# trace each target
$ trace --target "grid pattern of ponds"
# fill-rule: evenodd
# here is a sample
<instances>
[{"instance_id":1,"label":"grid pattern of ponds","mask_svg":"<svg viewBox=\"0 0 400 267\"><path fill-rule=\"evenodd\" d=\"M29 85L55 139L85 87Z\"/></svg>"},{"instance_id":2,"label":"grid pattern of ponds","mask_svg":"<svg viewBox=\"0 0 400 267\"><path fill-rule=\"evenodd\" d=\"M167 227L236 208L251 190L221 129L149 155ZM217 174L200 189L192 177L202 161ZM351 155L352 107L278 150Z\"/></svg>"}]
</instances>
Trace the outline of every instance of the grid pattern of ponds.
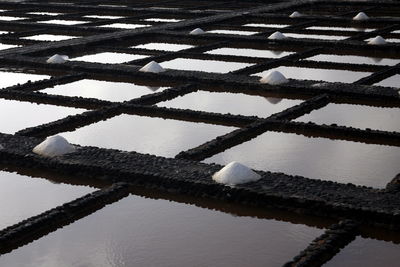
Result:
<instances>
[{"instance_id":1,"label":"grid pattern of ponds","mask_svg":"<svg viewBox=\"0 0 400 267\"><path fill-rule=\"evenodd\" d=\"M400 3L388 0L380 1L313 0L303 1L135 1L50 1L0 2L0 42L1 72L0 107L1 181L4 191L2 203L12 202L18 209L7 203L0 208L10 216L1 219L0 244L0 265L73 265L72 258L80 265L123 265L184 266L197 261L198 265L229 266L321 266L374 265L397 266L400 237L400 120L400 53ZM211 174L231 161L240 161L257 170L264 177L260 181L231 188L212 182ZM31 153L33 146L55 133L82 147L77 152L50 160ZM276 69L290 79L288 83L273 86L259 83L260 76ZM139 68L152 61L158 62L167 71L156 74L139 72ZM72 59L62 64L48 64L45 60L56 53ZM383 45L372 45L367 42L378 35L389 41ZM365 12L370 18L361 22L352 19L358 12ZM288 37L278 40L267 38L277 30ZM195 28L202 28L205 33L197 35L188 34ZM26 190L41 191L40 196L25 194ZM301 17L288 17L294 11L301 12ZM90 259L81 253L90 247ZM175 255L175 246L182 250L182 256ZM370 252L380 251L381 258ZM56 182L51 186L42 181ZM153 249L158 257L150 256Z\"/></svg>"}]
</instances>

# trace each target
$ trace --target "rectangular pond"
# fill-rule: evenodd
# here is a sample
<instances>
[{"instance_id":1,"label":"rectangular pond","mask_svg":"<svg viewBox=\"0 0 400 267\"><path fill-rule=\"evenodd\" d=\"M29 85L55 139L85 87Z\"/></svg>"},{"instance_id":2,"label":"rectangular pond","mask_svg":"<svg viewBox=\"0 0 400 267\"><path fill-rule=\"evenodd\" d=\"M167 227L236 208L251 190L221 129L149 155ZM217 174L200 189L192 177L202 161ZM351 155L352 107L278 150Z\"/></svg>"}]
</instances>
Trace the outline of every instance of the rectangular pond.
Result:
<instances>
[{"instance_id":1,"label":"rectangular pond","mask_svg":"<svg viewBox=\"0 0 400 267\"><path fill-rule=\"evenodd\" d=\"M45 104L41 104L11 100L0 99L0 132L5 133L13 134L17 131L30 127L32 127L47 123L72 115L84 112L86 110Z\"/></svg>"},{"instance_id":2,"label":"rectangular pond","mask_svg":"<svg viewBox=\"0 0 400 267\"><path fill-rule=\"evenodd\" d=\"M391 66L400 63L400 59L382 58L367 57L351 55L339 55L325 54L321 54L308 58L305 59L308 60L315 61L334 62L345 63L358 64L362 64L383 65L389 65Z\"/></svg>"},{"instance_id":3,"label":"rectangular pond","mask_svg":"<svg viewBox=\"0 0 400 267\"><path fill-rule=\"evenodd\" d=\"M251 31L247 31L231 30L210 30L206 32L208 33L225 34L242 35L252 35L257 33L259 32Z\"/></svg>"},{"instance_id":4,"label":"rectangular pond","mask_svg":"<svg viewBox=\"0 0 400 267\"><path fill-rule=\"evenodd\" d=\"M232 131L237 128L200 123L197 123L166 119L136 116L124 114L116 117L77 129L72 132L65 132L61 134L70 142L82 145L118 149L126 151L135 151L141 153L148 153L166 157L173 157L180 152L197 146L218 136Z\"/></svg>"},{"instance_id":5,"label":"rectangular pond","mask_svg":"<svg viewBox=\"0 0 400 267\"><path fill-rule=\"evenodd\" d=\"M62 20L52 19L54 20L38 21L37 23L55 24L64 25L75 25L80 24L87 23L87 21L71 20Z\"/></svg>"},{"instance_id":6,"label":"rectangular pond","mask_svg":"<svg viewBox=\"0 0 400 267\"><path fill-rule=\"evenodd\" d=\"M180 70L199 71L219 73L226 73L247 67L252 65L252 64L245 63L229 62L210 60L188 59L186 58L179 58L168 61L160 63L162 67L167 68Z\"/></svg>"},{"instance_id":7,"label":"rectangular pond","mask_svg":"<svg viewBox=\"0 0 400 267\"><path fill-rule=\"evenodd\" d=\"M374 85L381 86L392 87L396 88L400 88L400 74L396 74L379 82L374 84Z\"/></svg>"},{"instance_id":8,"label":"rectangular pond","mask_svg":"<svg viewBox=\"0 0 400 267\"><path fill-rule=\"evenodd\" d=\"M75 38L78 38L75 36L63 35L45 34L41 34L37 35L29 36L25 37L21 37L21 39L35 40L38 41L58 41L67 40Z\"/></svg>"},{"instance_id":9,"label":"rectangular pond","mask_svg":"<svg viewBox=\"0 0 400 267\"><path fill-rule=\"evenodd\" d=\"M299 224L294 224L282 221L233 216L222 212L164 200L157 200L131 195L84 218L36 241L0 257L0 265L5 266L158 266L213 266L217 267L228 266L236 267L247 266L281 266L309 244L313 239L321 234L323 230Z\"/></svg>"},{"instance_id":10,"label":"rectangular pond","mask_svg":"<svg viewBox=\"0 0 400 267\"><path fill-rule=\"evenodd\" d=\"M112 23L114 24L102 25L97 27L110 28L114 28L129 29L133 29L147 27L152 25L135 24L121 23Z\"/></svg>"},{"instance_id":11,"label":"rectangular pond","mask_svg":"<svg viewBox=\"0 0 400 267\"><path fill-rule=\"evenodd\" d=\"M250 57L271 58L278 58L293 54L293 52L289 52L276 50L262 50L256 49L236 48L220 48L212 50L205 52L205 53L209 54L224 55L245 56Z\"/></svg>"},{"instance_id":12,"label":"rectangular pond","mask_svg":"<svg viewBox=\"0 0 400 267\"><path fill-rule=\"evenodd\" d=\"M348 141L332 140L325 138L311 138L294 134L271 132L267 132L257 137L204 160L208 163L213 163L226 164L232 161L238 161L252 168L266 171L281 172L288 174L304 176L309 178L336 181L343 183L351 183L379 188L383 188L389 182L400 172L400 147L395 147L379 145L372 145Z\"/></svg>"},{"instance_id":13,"label":"rectangular pond","mask_svg":"<svg viewBox=\"0 0 400 267\"><path fill-rule=\"evenodd\" d=\"M79 57L71 58L71 60L78 61L82 61L95 63L116 64L124 63L135 60L140 59L147 57L147 56L142 55L138 55L123 53L107 52L103 52L101 53L93 54L81 56Z\"/></svg>"},{"instance_id":14,"label":"rectangular pond","mask_svg":"<svg viewBox=\"0 0 400 267\"><path fill-rule=\"evenodd\" d=\"M168 101L157 104L158 106L197 110L211 112L224 113L222 114L230 113L236 115L240 115L266 117L298 104L299 104L303 101L297 100L283 99L279 98L248 95L240 93L216 92L199 91L197 92L191 93Z\"/></svg>"},{"instance_id":15,"label":"rectangular pond","mask_svg":"<svg viewBox=\"0 0 400 267\"><path fill-rule=\"evenodd\" d=\"M95 189L85 186L76 186L58 183L41 178L22 175L12 172L7 172L0 169L0 211L2 215L0 217L0 230L4 228L20 222L21 221L73 200L91 192Z\"/></svg>"},{"instance_id":16,"label":"rectangular pond","mask_svg":"<svg viewBox=\"0 0 400 267\"><path fill-rule=\"evenodd\" d=\"M143 95L154 93L155 91L159 92L167 88L163 87L158 88L142 86L131 83L114 82L93 80L84 79L79 81L61 85L57 85L52 88L48 88L40 91L45 93L58 95L84 97L89 98L93 98L110 101L117 102L127 101L136 98L140 97Z\"/></svg>"},{"instance_id":17,"label":"rectangular pond","mask_svg":"<svg viewBox=\"0 0 400 267\"><path fill-rule=\"evenodd\" d=\"M131 46L131 48L138 48L152 50L169 51L173 52L194 47L195 46L183 44L163 43L148 43L146 44L142 44L135 46Z\"/></svg>"},{"instance_id":18,"label":"rectangular pond","mask_svg":"<svg viewBox=\"0 0 400 267\"><path fill-rule=\"evenodd\" d=\"M3 88L19 84L23 84L28 82L28 80L32 82L50 78L50 76L46 75L33 74L27 73L12 72L0 71L0 88Z\"/></svg>"}]
</instances>

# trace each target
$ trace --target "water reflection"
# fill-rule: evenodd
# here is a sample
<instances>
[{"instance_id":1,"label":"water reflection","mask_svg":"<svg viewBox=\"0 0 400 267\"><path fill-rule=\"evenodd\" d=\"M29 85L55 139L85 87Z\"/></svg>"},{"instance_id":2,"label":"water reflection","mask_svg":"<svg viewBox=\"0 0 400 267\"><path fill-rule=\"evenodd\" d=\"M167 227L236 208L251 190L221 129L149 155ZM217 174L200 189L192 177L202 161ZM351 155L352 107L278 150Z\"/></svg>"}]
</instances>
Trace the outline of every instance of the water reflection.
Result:
<instances>
[{"instance_id":1,"label":"water reflection","mask_svg":"<svg viewBox=\"0 0 400 267\"><path fill-rule=\"evenodd\" d=\"M47 180L25 176L10 172L0 171L0 211L2 215L0 218L0 229L10 226L30 217L38 214L62 204L73 200L95 190L94 189L86 186L73 186L65 184L61 184L53 183Z\"/></svg>"},{"instance_id":2,"label":"water reflection","mask_svg":"<svg viewBox=\"0 0 400 267\"><path fill-rule=\"evenodd\" d=\"M387 108L363 106L358 105L340 104L330 104L325 107L314 111L299 118L296 120L306 122L311 121L320 124L332 124L334 123L339 125L350 126L364 129L368 128L389 131L396 131L400 132L400 120L398 119L400 116L400 108Z\"/></svg>"},{"instance_id":3,"label":"water reflection","mask_svg":"<svg viewBox=\"0 0 400 267\"><path fill-rule=\"evenodd\" d=\"M350 55L339 55L325 54L322 54L315 56L306 59L308 60L317 61L336 62L343 63L364 64L386 65L395 65L399 63L400 63L400 59L380 58L374 58L358 56Z\"/></svg>"},{"instance_id":4,"label":"water reflection","mask_svg":"<svg viewBox=\"0 0 400 267\"><path fill-rule=\"evenodd\" d=\"M298 135L272 132L267 132L252 140L227 150L212 157L205 160L208 163L214 162L224 165L232 161L239 161L255 169L270 171L281 172L294 175L299 175L316 179L330 180L345 183L351 183L379 188L383 188L392 178L400 172L400 148L380 145L370 145L353 142L320 138L310 138Z\"/></svg>"},{"instance_id":5,"label":"water reflection","mask_svg":"<svg viewBox=\"0 0 400 267\"><path fill-rule=\"evenodd\" d=\"M180 58L169 61L163 62L161 63L162 67L166 68L182 70L200 71L209 72L221 73L225 73L243 68L251 66L251 64L244 63L230 62L207 60L189 59L183 58Z\"/></svg>"},{"instance_id":6,"label":"water reflection","mask_svg":"<svg viewBox=\"0 0 400 267\"><path fill-rule=\"evenodd\" d=\"M20 20L27 19L23 17L18 17L4 16L0 16L0 20L7 21L11 21Z\"/></svg>"},{"instance_id":7,"label":"water reflection","mask_svg":"<svg viewBox=\"0 0 400 267\"><path fill-rule=\"evenodd\" d=\"M270 103L275 105L281 102L282 100L282 98L270 97L265 97L266 100Z\"/></svg>"},{"instance_id":8,"label":"water reflection","mask_svg":"<svg viewBox=\"0 0 400 267\"><path fill-rule=\"evenodd\" d=\"M356 239L342 250L329 262L324 265L324 267L337 266L347 267L354 266L373 267L377 266L394 267L398 266L399 257L400 245L389 242L380 241L372 239L368 239L360 237L357 237Z\"/></svg>"},{"instance_id":9,"label":"water reflection","mask_svg":"<svg viewBox=\"0 0 400 267\"><path fill-rule=\"evenodd\" d=\"M54 20L38 21L37 23L55 24L66 25L75 25L80 24L87 23L86 21L70 20L56 20L56 19Z\"/></svg>"},{"instance_id":10,"label":"water reflection","mask_svg":"<svg viewBox=\"0 0 400 267\"><path fill-rule=\"evenodd\" d=\"M41 75L33 74L10 72L0 71L0 88L8 87L11 86L19 84L23 84L29 81L33 82L36 81L50 78L50 76L46 75Z\"/></svg>"},{"instance_id":11,"label":"water reflection","mask_svg":"<svg viewBox=\"0 0 400 267\"><path fill-rule=\"evenodd\" d=\"M132 46L132 48L140 48L152 50L174 51L178 51L194 47L195 46L182 44L163 43L146 43L148 44L143 44L135 46Z\"/></svg>"},{"instance_id":12,"label":"water reflection","mask_svg":"<svg viewBox=\"0 0 400 267\"><path fill-rule=\"evenodd\" d=\"M160 92L161 91L167 88L163 87L152 88L144 86L140 86L132 83L112 82L105 81L89 80L85 79L71 83L60 85L56 85L55 87L46 89L41 91L45 93L52 94L67 96L74 96L94 98L104 100L110 101L119 102L130 100L152 92L161 88Z\"/></svg>"},{"instance_id":13,"label":"water reflection","mask_svg":"<svg viewBox=\"0 0 400 267\"><path fill-rule=\"evenodd\" d=\"M137 24L119 23L114 23L112 24L99 26L97 27L112 28L116 28L129 29L133 29L145 27L152 26L150 25Z\"/></svg>"},{"instance_id":14,"label":"water reflection","mask_svg":"<svg viewBox=\"0 0 400 267\"><path fill-rule=\"evenodd\" d=\"M103 19L121 19L126 17L120 16L110 16L106 15L108 16L104 15L87 15L83 17L88 18Z\"/></svg>"},{"instance_id":15,"label":"water reflection","mask_svg":"<svg viewBox=\"0 0 400 267\"><path fill-rule=\"evenodd\" d=\"M256 23L248 23L250 24L245 24L241 26L250 27L265 27L269 28L267 27L274 28L283 28L291 25L285 24L272 24Z\"/></svg>"},{"instance_id":16,"label":"water reflection","mask_svg":"<svg viewBox=\"0 0 400 267\"><path fill-rule=\"evenodd\" d=\"M212 112L222 113L226 114L227 113L251 116L267 117L274 113L279 112L302 102L299 100L292 100L286 99L273 103L274 105L269 104L270 100L266 101L264 97L258 96L248 95L240 93L216 92L212 92L198 91L158 104L158 106L172 107L176 108L198 110Z\"/></svg>"},{"instance_id":17,"label":"water reflection","mask_svg":"<svg viewBox=\"0 0 400 267\"><path fill-rule=\"evenodd\" d=\"M241 48L220 48L212 50L211 50L205 53L211 54L224 55L229 55L242 56L253 57L272 58L276 58L286 56L292 54L292 52L287 52L272 50L247 49Z\"/></svg>"},{"instance_id":18,"label":"water reflection","mask_svg":"<svg viewBox=\"0 0 400 267\"><path fill-rule=\"evenodd\" d=\"M11 49L9 48L21 47L18 45L3 44L2 44L0 42L0 50Z\"/></svg>"},{"instance_id":19,"label":"water reflection","mask_svg":"<svg viewBox=\"0 0 400 267\"><path fill-rule=\"evenodd\" d=\"M391 87L400 88L400 74L395 74L397 75L394 75L377 83L376 83L373 85L382 86Z\"/></svg>"},{"instance_id":20,"label":"water reflection","mask_svg":"<svg viewBox=\"0 0 400 267\"><path fill-rule=\"evenodd\" d=\"M147 57L147 56L122 53L107 52L103 52L103 53L94 54L73 58L71 60L90 62L97 63L101 63L118 64L128 62L134 60L141 59Z\"/></svg>"},{"instance_id":21,"label":"water reflection","mask_svg":"<svg viewBox=\"0 0 400 267\"><path fill-rule=\"evenodd\" d=\"M251 31L247 31L231 30L209 30L211 31L207 31L207 33L212 33L223 34L227 34L244 35L252 35L258 33L258 32Z\"/></svg>"},{"instance_id":22,"label":"water reflection","mask_svg":"<svg viewBox=\"0 0 400 267\"><path fill-rule=\"evenodd\" d=\"M305 29L318 30L328 30L345 31L365 31L367 32L375 30L375 28L359 28L343 27L339 27L321 26L311 26L313 27L308 27Z\"/></svg>"},{"instance_id":23,"label":"water reflection","mask_svg":"<svg viewBox=\"0 0 400 267\"><path fill-rule=\"evenodd\" d=\"M72 224L65 227L35 242L1 257L0 264L6 266L24 265L45 266L103 266L104 264L114 266L190 266L194 263L199 266L280 266L294 255L307 246L310 241L321 234L322 230L305 226L271 220L263 220L245 217L234 217L230 215L214 211L172 202L148 199L136 196L130 196Z\"/></svg>"},{"instance_id":24,"label":"water reflection","mask_svg":"<svg viewBox=\"0 0 400 267\"><path fill-rule=\"evenodd\" d=\"M233 131L235 127L229 127L181 121L166 119L143 117L131 115L121 115L116 117L81 128L73 132L66 132L61 134L71 142L83 145L95 146L118 149L126 151L135 151L141 153L148 153L168 157L173 157L180 152L195 147L220 135Z\"/></svg>"},{"instance_id":25,"label":"water reflection","mask_svg":"<svg viewBox=\"0 0 400 267\"><path fill-rule=\"evenodd\" d=\"M56 106L44 104L39 104L27 102L23 102L11 100L0 100L0 132L13 134L17 131L21 130L28 127L32 127L36 126L53 121L66 117L66 116L84 112L84 109L80 109L65 107Z\"/></svg>"},{"instance_id":26,"label":"water reflection","mask_svg":"<svg viewBox=\"0 0 400 267\"><path fill-rule=\"evenodd\" d=\"M312 39L331 40L342 40L348 38L347 36L328 35L324 35L308 34L287 33L283 33L285 34L285 36L293 38L303 38Z\"/></svg>"},{"instance_id":27,"label":"water reflection","mask_svg":"<svg viewBox=\"0 0 400 267\"><path fill-rule=\"evenodd\" d=\"M180 19L175 19L159 18L147 18L149 19L144 19L144 21L162 22L167 22L165 23L172 22L179 22L184 20Z\"/></svg>"},{"instance_id":28,"label":"water reflection","mask_svg":"<svg viewBox=\"0 0 400 267\"><path fill-rule=\"evenodd\" d=\"M331 82L336 82L351 83L364 77L365 77L371 74L368 72L359 72L343 70L336 70L324 69L310 68L294 67L290 67L282 66L284 67L279 67L272 70L268 70L254 75L261 76L265 76L268 72L273 71L278 71L282 73L286 78L298 79L313 80L319 80Z\"/></svg>"},{"instance_id":29,"label":"water reflection","mask_svg":"<svg viewBox=\"0 0 400 267\"><path fill-rule=\"evenodd\" d=\"M41 41L57 41L66 40L70 39L77 38L76 36L58 35L48 34L42 34L38 35L31 36L25 37L20 38L22 39L34 40Z\"/></svg>"}]
</instances>

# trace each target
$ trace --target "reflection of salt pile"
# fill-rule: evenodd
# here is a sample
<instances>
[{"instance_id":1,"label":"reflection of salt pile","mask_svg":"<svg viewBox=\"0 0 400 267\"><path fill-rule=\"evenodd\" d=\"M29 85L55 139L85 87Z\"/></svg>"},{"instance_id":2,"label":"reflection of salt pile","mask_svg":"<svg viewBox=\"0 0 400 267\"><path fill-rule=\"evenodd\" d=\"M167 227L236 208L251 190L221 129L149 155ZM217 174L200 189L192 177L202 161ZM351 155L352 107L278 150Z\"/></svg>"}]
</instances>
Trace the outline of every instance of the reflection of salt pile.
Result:
<instances>
[{"instance_id":1,"label":"reflection of salt pile","mask_svg":"<svg viewBox=\"0 0 400 267\"><path fill-rule=\"evenodd\" d=\"M278 40L288 38L285 35L278 31L275 32L268 37L268 39L273 39Z\"/></svg>"},{"instance_id":2,"label":"reflection of salt pile","mask_svg":"<svg viewBox=\"0 0 400 267\"><path fill-rule=\"evenodd\" d=\"M189 34L194 35L198 35L206 33L200 28L195 28L197 29L192 30Z\"/></svg>"},{"instance_id":3,"label":"reflection of salt pile","mask_svg":"<svg viewBox=\"0 0 400 267\"><path fill-rule=\"evenodd\" d=\"M269 103L273 104L277 104L282 101L282 98L269 97L265 97L265 98Z\"/></svg>"},{"instance_id":4,"label":"reflection of salt pile","mask_svg":"<svg viewBox=\"0 0 400 267\"><path fill-rule=\"evenodd\" d=\"M261 176L246 166L240 163L236 162L231 162L213 175L212 178L216 182L228 185L233 185L245 183L260 180Z\"/></svg>"},{"instance_id":5,"label":"reflection of salt pile","mask_svg":"<svg viewBox=\"0 0 400 267\"><path fill-rule=\"evenodd\" d=\"M271 53L277 56L281 55L283 52L284 51L271 50Z\"/></svg>"},{"instance_id":6,"label":"reflection of salt pile","mask_svg":"<svg viewBox=\"0 0 400 267\"><path fill-rule=\"evenodd\" d=\"M369 18L364 12L359 12L355 17L354 15L353 20L363 21L364 20L368 20Z\"/></svg>"},{"instance_id":7,"label":"reflection of salt pile","mask_svg":"<svg viewBox=\"0 0 400 267\"><path fill-rule=\"evenodd\" d=\"M158 73L166 71L156 62L155 61L151 61L140 69L139 71L144 72Z\"/></svg>"},{"instance_id":8,"label":"reflection of salt pile","mask_svg":"<svg viewBox=\"0 0 400 267\"><path fill-rule=\"evenodd\" d=\"M0 150L4 149L3 145L0 144Z\"/></svg>"},{"instance_id":9,"label":"reflection of salt pile","mask_svg":"<svg viewBox=\"0 0 400 267\"><path fill-rule=\"evenodd\" d=\"M383 59L384 58L379 58L371 57L372 60L376 63L378 63L382 61Z\"/></svg>"},{"instance_id":10,"label":"reflection of salt pile","mask_svg":"<svg viewBox=\"0 0 400 267\"><path fill-rule=\"evenodd\" d=\"M48 58L46 62L49 63L57 63L55 64L65 63L69 58L69 57L65 55L60 55L56 54L52 56L53 57Z\"/></svg>"},{"instance_id":11,"label":"reflection of salt pile","mask_svg":"<svg viewBox=\"0 0 400 267\"><path fill-rule=\"evenodd\" d=\"M146 86L147 88L154 92L158 90L160 87L158 87Z\"/></svg>"},{"instance_id":12,"label":"reflection of salt pile","mask_svg":"<svg viewBox=\"0 0 400 267\"><path fill-rule=\"evenodd\" d=\"M288 17L293 18L298 18L304 16L302 14L297 11L294 12Z\"/></svg>"},{"instance_id":13,"label":"reflection of salt pile","mask_svg":"<svg viewBox=\"0 0 400 267\"><path fill-rule=\"evenodd\" d=\"M379 36L377 36L369 41L368 44L373 45L383 45L387 43L385 39L378 35Z\"/></svg>"},{"instance_id":14,"label":"reflection of salt pile","mask_svg":"<svg viewBox=\"0 0 400 267\"><path fill-rule=\"evenodd\" d=\"M68 142L64 137L57 135L49 137L46 140L41 143L34 148L33 151L35 153L43 156L50 157L59 156L65 154L74 152L76 150L74 146L68 143Z\"/></svg>"},{"instance_id":15,"label":"reflection of salt pile","mask_svg":"<svg viewBox=\"0 0 400 267\"><path fill-rule=\"evenodd\" d=\"M267 73L267 75L261 78L259 82L264 83L272 85L277 85L287 83L288 81L285 76L278 71L274 71Z\"/></svg>"}]
</instances>

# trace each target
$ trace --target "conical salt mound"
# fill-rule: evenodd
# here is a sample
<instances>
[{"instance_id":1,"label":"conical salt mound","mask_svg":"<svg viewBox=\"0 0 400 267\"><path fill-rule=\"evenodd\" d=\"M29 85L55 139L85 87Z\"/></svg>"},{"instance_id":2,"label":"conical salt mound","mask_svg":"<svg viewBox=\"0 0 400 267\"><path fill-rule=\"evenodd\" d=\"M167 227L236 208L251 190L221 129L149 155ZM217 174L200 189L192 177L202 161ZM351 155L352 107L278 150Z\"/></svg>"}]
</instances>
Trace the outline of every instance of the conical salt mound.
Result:
<instances>
[{"instance_id":1,"label":"conical salt mound","mask_svg":"<svg viewBox=\"0 0 400 267\"><path fill-rule=\"evenodd\" d=\"M189 34L194 35L198 35L206 33L200 28L195 28L197 29L192 30Z\"/></svg>"},{"instance_id":2,"label":"conical salt mound","mask_svg":"<svg viewBox=\"0 0 400 267\"><path fill-rule=\"evenodd\" d=\"M304 16L302 14L297 11L294 12L288 17L293 18L298 18Z\"/></svg>"},{"instance_id":3,"label":"conical salt mound","mask_svg":"<svg viewBox=\"0 0 400 267\"><path fill-rule=\"evenodd\" d=\"M380 36L379 35L369 41L368 44L373 45L382 45L387 44L386 40Z\"/></svg>"},{"instance_id":4,"label":"conical salt mound","mask_svg":"<svg viewBox=\"0 0 400 267\"><path fill-rule=\"evenodd\" d=\"M68 56L64 55L60 55L56 54L54 55L48 59L47 60L46 62L49 63L58 63L56 64L64 63L69 59Z\"/></svg>"},{"instance_id":5,"label":"conical salt mound","mask_svg":"<svg viewBox=\"0 0 400 267\"><path fill-rule=\"evenodd\" d=\"M233 185L251 182L259 180L261 176L246 166L240 163L236 162L231 162L213 175L212 178L216 182L228 185Z\"/></svg>"},{"instance_id":6,"label":"conical salt mound","mask_svg":"<svg viewBox=\"0 0 400 267\"><path fill-rule=\"evenodd\" d=\"M354 15L353 20L357 20L360 21L364 20L368 20L369 18L364 12L360 12L355 16Z\"/></svg>"},{"instance_id":7,"label":"conical salt mound","mask_svg":"<svg viewBox=\"0 0 400 267\"><path fill-rule=\"evenodd\" d=\"M275 32L268 37L268 39L277 39L275 40L283 39L287 38L285 35L278 31L276 32Z\"/></svg>"},{"instance_id":8,"label":"conical salt mound","mask_svg":"<svg viewBox=\"0 0 400 267\"><path fill-rule=\"evenodd\" d=\"M288 81L284 75L278 71L274 71L267 73L267 75L261 78L259 82L264 83L272 85L277 85L287 83Z\"/></svg>"},{"instance_id":9,"label":"conical salt mound","mask_svg":"<svg viewBox=\"0 0 400 267\"><path fill-rule=\"evenodd\" d=\"M163 72L166 70L160 66L157 62L153 61L151 61L140 69L139 71L144 72L158 73Z\"/></svg>"},{"instance_id":10,"label":"conical salt mound","mask_svg":"<svg viewBox=\"0 0 400 267\"><path fill-rule=\"evenodd\" d=\"M266 99L269 103L273 104L277 104L281 102L282 100L282 98L268 97L266 97Z\"/></svg>"},{"instance_id":11,"label":"conical salt mound","mask_svg":"<svg viewBox=\"0 0 400 267\"><path fill-rule=\"evenodd\" d=\"M68 142L64 137L57 135L49 137L48 138L33 149L33 152L42 156L48 157L52 157L59 156L65 154L74 152L76 150L74 146L68 143Z\"/></svg>"}]
</instances>

